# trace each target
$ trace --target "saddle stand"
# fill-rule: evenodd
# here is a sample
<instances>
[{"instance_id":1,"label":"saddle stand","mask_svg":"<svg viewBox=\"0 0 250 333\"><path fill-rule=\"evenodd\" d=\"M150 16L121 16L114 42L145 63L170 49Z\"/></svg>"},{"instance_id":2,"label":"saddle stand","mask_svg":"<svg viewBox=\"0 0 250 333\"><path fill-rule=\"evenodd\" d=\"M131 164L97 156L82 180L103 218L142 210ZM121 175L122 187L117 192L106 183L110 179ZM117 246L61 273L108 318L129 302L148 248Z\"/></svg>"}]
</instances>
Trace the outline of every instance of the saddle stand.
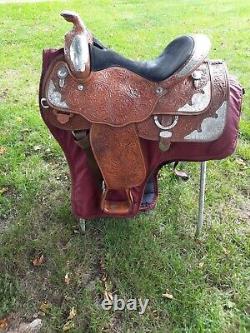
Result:
<instances>
[{"instance_id":1,"label":"saddle stand","mask_svg":"<svg viewBox=\"0 0 250 333\"><path fill-rule=\"evenodd\" d=\"M206 175L206 162L201 162L200 171L200 185L199 202L198 219L197 224L195 236L198 238L200 235L204 220L204 211L205 193Z\"/></svg>"},{"instance_id":2,"label":"saddle stand","mask_svg":"<svg viewBox=\"0 0 250 333\"><path fill-rule=\"evenodd\" d=\"M50 49L43 51L43 67L40 84L40 108L42 117L49 129L64 151L71 172L72 184L72 205L74 213L78 218L87 219L98 217L134 217L137 213L155 208L157 196L157 175L160 167L171 162L184 161L192 161L201 162L199 213L196 235L199 235L203 222L206 164L208 160L222 159L232 154L236 146L242 98L242 88L236 81L229 77L225 63L221 61L212 61L207 58L211 46L208 37L200 34L181 36L172 41L156 59L142 62L130 60L107 48L91 34L77 14L70 12L62 12L63 18L73 24L73 29L65 35L65 44L63 49L56 50Z\"/></svg>"}]
</instances>

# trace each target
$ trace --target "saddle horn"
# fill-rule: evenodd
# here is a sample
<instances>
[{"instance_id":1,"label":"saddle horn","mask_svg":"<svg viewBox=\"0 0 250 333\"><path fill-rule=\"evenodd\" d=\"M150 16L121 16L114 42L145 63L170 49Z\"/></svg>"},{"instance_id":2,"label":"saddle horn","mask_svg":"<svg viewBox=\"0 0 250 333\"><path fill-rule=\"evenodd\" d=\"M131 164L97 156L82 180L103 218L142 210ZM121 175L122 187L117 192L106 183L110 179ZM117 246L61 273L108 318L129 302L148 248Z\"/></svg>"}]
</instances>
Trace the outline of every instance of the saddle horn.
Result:
<instances>
[{"instance_id":1,"label":"saddle horn","mask_svg":"<svg viewBox=\"0 0 250 333\"><path fill-rule=\"evenodd\" d=\"M64 53L66 61L73 75L78 79L82 81L86 81L89 76L91 71L90 56L89 44L93 44L93 38L91 34L87 29L79 15L77 13L69 11L63 11L60 15L68 22L73 23L73 28L65 36L65 40Z\"/></svg>"},{"instance_id":2,"label":"saddle horn","mask_svg":"<svg viewBox=\"0 0 250 333\"><path fill-rule=\"evenodd\" d=\"M68 22L69 22L73 23L74 27L73 29L74 29L79 32L84 32L85 28L86 29L84 24L82 20L78 14L72 11L68 11L67 10L63 11L59 14Z\"/></svg>"}]
</instances>

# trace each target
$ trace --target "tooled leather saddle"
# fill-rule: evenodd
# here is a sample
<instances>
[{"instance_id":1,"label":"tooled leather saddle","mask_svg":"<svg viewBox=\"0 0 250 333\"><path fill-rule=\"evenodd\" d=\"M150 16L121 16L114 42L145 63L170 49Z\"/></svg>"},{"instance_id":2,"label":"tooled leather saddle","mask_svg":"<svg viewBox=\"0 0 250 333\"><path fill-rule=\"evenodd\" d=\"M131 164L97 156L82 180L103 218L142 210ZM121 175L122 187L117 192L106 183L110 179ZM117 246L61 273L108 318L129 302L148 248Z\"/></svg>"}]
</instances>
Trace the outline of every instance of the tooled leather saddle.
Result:
<instances>
[{"instance_id":1,"label":"tooled leather saddle","mask_svg":"<svg viewBox=\"0 0 250 333\"><path fill-rule=\"evenodd\" d=\"M72 178L72 203L76 215L85 218L100 216L133 216L140 210L154 207L157 189L156 178L160 166L173 161L201 161L224 158L234 151L237 137L241 103L242 89L235 81L229 79L226 66L223 61L212 61L207 58L210 48L210 40L204 35L198 34L179 37L172 41L157 59L142 62L129 60L103 45L89 32L77 14L65 11L61 15L68 21L73 23L73 29L65 35L65 49L55 50L45 50L40 89L40 105L42 116L52 133L62 146L70 166Z\"/></svg>"}]
</instances>

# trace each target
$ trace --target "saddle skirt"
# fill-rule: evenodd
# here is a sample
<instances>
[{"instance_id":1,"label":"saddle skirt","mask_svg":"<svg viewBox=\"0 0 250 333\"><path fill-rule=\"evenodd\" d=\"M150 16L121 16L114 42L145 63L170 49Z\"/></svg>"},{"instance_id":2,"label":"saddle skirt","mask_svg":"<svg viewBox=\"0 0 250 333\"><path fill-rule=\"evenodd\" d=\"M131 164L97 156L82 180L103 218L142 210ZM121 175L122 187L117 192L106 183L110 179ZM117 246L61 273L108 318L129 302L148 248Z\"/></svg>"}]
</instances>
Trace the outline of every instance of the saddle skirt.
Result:
<instances>
[{"instance_id":1,"label":"saddle skirt","mask_svg":"<svg viewBox=\"0 0 250 333\"><path fill-rule=\"evenodd\" d=\"M225 132L232 116L231 99L231 90L226 66L223 61L213 61L206 59L211 45L209 41L204 35L187 36L184 40L187 45L185 59L179 59L179 68L175 59L169 60L169 45L161 56L152 63L135 63L112 53L95 41L76 14L67 13L63 16L74 24L74 28L66 38L64 50L54 52L42 75L40 93L41 111L45 122L65 133L69 133L84 150L88 157L88 168L99 171L92 173L99 200L100 215L125 216L133 215L139 210L140 202L136 201L135 188L140 189L141 197L148 180L152 178L152 174L157 172L160 166L174 160L190 160L185 155L175 158L168 156L170 151L174 152L176 143L191 150L197 144L201 146L219 142ZM172 73L165 74L165 79L158 81L147 68L159 69L159 63L162 67L164 60L167 65L178 68ZM153 154L147 145L150 141L154 145L158 158L153 171L151 161ZM193 160L209 160L211 156L203 156L198 150ZM171 52L181 52L179 38L177 47L172 41ZM234 125L234 136L237 131L241 98L238 104L238 115ZM107 58L101 69L97 65L103 57ZM121 200L113 200L114 197L121 197ZM83 57L82 52L90 52ZM235 144L235 135L231 140ZM99 57L98 52L104 52ZM80 139L76 137L80 134Z\"/></svg>"}]
</instances>

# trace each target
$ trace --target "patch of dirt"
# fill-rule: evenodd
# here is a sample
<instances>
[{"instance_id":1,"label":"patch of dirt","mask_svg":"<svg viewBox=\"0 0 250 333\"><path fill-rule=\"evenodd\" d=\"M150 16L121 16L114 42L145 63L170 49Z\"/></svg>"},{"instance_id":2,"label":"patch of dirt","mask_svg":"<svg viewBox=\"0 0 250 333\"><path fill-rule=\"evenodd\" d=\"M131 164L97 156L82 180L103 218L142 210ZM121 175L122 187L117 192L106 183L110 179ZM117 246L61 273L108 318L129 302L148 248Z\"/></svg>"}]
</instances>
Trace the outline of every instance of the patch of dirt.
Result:
<instances>
[{"instance_id":1,"label":"patch of dirt","mask_svg":"<svg viewBox=\"0 0 250 333\"><path fill-rule=\"evenodd\" d=\"M249 233L250 233L250 198L244 198L244 202L243 200L240 205L236 210L238 218L237 222L236 222L238 226L238 231L237 229L238 234L246 235L244 234Z\"/></svg>"},{"instance_id":2,"label":"patch of dirt","mask_svg":"<svg viewBox=\"0 0 250 333\"><path fill-rule=\"evenodd\" d=\"M114 312L112 316L109 324L105 327L104 326L103 332L106 333L122 333L122 316L123 314L119 312Z\"/></svg>"},{"instance_id":3,"label":"patch of dirt","mask_svg":"<svg viewBox=\"0 0 250 333\"><path fill-rule=\"evenodd\" d=\"M4 232L8 227L14 221L18 214L17 205L14 203L17 203L20 199L21 198L20 193L18 193L16 189L12 187L6 187L6 190L0 195L12 201L11 208L7 210L3 213L0 212L0 234Z\"/></svg>"},{"instance_id":4,"label":"patch of dirt","mask_svg":"<svg viewBox=\"0 0 250 333\"><path fill-rule=\"evenodd\" d=\"M0 101L1 101L7 98L8 94L8 90L9 91L7 88L3 90L0 90Z\"/></svg>"},{"instance_id":5,"label":"patch of dirt","mask_svg":"<svg viewBox=\"0 0 250 333\"><path fill-rule=\"evenodd\" d=\"M36 319L29 323L23 322L19 323L19 325L15 327L10 328L6 333L38 333L40 330L42 326L42 320L40 319Z\"/></svg>"},{"instance_id":6,"label":"patch of dirt","mask_svg":"<svg viewBox=\"0 0 250 333\"><path fill-rule=\"evenodd\" d=\"M242 220L245 220L247 224L250 224L250 200L249 198L245 198L247 199L243 202L242 203L239 209L238 208L239 216Z\"/></svg>"}]
</instances>

